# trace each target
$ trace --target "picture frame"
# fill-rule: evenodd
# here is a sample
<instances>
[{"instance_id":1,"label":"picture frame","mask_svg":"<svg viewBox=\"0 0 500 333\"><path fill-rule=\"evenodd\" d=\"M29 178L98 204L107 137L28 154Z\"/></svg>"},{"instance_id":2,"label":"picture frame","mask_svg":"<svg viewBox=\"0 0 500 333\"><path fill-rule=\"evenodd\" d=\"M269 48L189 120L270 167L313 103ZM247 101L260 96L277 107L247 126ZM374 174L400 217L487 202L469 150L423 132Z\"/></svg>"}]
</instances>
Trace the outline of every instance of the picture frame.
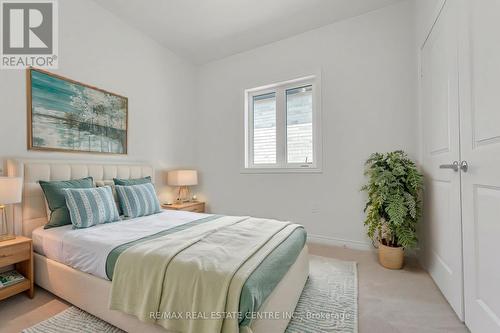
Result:
<instances>
[{"instance_id":1,"label":"picture frame","mask_svg":"<svg viewBox=\"0 0 500 333\"><path fill-rule=\"evenodd\" d=\"M115 93L40 69L30 68L26 69L27 95L27 150L59 152L124 155L128 154L128 98Z\"/></svg>"}]
</instances>

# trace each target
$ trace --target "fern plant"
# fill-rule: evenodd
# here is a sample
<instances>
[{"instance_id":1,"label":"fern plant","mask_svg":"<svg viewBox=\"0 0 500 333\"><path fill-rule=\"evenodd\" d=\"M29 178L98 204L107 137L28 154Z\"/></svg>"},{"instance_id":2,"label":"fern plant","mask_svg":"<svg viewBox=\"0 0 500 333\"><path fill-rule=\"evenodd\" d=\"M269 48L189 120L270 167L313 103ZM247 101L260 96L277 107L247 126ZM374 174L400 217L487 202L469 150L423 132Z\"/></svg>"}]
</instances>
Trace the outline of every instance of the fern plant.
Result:
<instances>
[{"instance_id":1,"label":"fern plant","mask_svg":"<svg viewBox=\"0 0 500 333\"><path fill-rule=\"evenodd\" d=\"M379 242L387 246L395 247L414 248L417 244L416 226L419 220L421 212L421 195L423 184L423 177L413 161L412 162L402 150L386 153L373 153L365 163L365 174L369 179L368 183L362 187L362 191L366 191L368 195L368 200L364 210L366 214L365 224L368 236L375 242Z\"/></svg>"}]
</instances>

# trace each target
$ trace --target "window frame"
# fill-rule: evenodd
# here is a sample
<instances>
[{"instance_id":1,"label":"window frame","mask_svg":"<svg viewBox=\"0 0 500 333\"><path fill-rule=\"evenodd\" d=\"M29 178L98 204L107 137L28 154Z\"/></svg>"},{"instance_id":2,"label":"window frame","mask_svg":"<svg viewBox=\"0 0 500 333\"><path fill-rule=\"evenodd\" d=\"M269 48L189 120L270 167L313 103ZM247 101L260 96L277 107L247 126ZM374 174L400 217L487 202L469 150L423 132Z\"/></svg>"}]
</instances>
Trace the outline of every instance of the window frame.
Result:
<instances>
[{"instance_id":1,"label":"window frame","mask_svg":"<svg viewBox=\"0 0 500 333\"><path fill-rule=\"evenodd\" d=\"M322 147L321 124L321 89L320 80L317 74L308 76L245 90L245 147L244 166L241 173L318 173L322 172ZM313 162L308 164L304 163L288 163L287 124L287 98L286 94L287 90L303 87L306 86L312 86L312 117L313 139ZM276 104L276 164L254 164L253 129L254 122L253 97L263 95L275 92Z\"/></svg>"}]
</instances>

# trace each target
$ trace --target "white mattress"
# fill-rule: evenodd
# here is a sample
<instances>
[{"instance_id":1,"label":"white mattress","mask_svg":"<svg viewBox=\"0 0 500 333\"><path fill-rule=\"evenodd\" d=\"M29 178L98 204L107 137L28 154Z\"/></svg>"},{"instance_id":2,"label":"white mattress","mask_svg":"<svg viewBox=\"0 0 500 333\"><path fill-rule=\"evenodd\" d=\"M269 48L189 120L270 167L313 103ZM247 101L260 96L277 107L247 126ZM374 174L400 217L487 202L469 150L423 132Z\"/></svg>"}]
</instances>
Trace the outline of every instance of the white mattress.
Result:
<instances>
[{"instance_id":1,"label":"white mattress","mask_svg":"<svg viewBox=\"0 0 500 333\"><path fill-rule=\"evenodd\" d=\"M84 229L73 229L71 225L47 229L40 227L33 231L32 236L34 251L48 258L84 272L106 279L106 260L109 253L116 247L124 243L131 241L208 216L208 214L169 210L165 210L161 213L149 216L100 225Z\"/></svg>"}]
</instances>

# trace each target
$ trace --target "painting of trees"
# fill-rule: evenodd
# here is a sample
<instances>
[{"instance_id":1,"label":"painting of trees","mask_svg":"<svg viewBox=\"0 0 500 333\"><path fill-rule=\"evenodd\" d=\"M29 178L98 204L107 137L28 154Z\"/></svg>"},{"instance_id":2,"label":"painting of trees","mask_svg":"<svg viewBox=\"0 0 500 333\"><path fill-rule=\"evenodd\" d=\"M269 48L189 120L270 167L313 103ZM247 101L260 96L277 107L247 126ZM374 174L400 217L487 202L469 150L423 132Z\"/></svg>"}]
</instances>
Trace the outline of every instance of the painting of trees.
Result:
<instances>
[{"instance_id":1,"label":"painting of trees","mask_svg":"<svg viewBox=\"0 0 500 333\"><path fill-rule=\"evenodd\" d=\"M126 154L127 136L127 121L128 105L126 98L118 95L58 77L36 70L31 70L32 106L32 120L33 138L32 142L45 145L41 148L110 153Z\"/></svg>"}]
</instances>

